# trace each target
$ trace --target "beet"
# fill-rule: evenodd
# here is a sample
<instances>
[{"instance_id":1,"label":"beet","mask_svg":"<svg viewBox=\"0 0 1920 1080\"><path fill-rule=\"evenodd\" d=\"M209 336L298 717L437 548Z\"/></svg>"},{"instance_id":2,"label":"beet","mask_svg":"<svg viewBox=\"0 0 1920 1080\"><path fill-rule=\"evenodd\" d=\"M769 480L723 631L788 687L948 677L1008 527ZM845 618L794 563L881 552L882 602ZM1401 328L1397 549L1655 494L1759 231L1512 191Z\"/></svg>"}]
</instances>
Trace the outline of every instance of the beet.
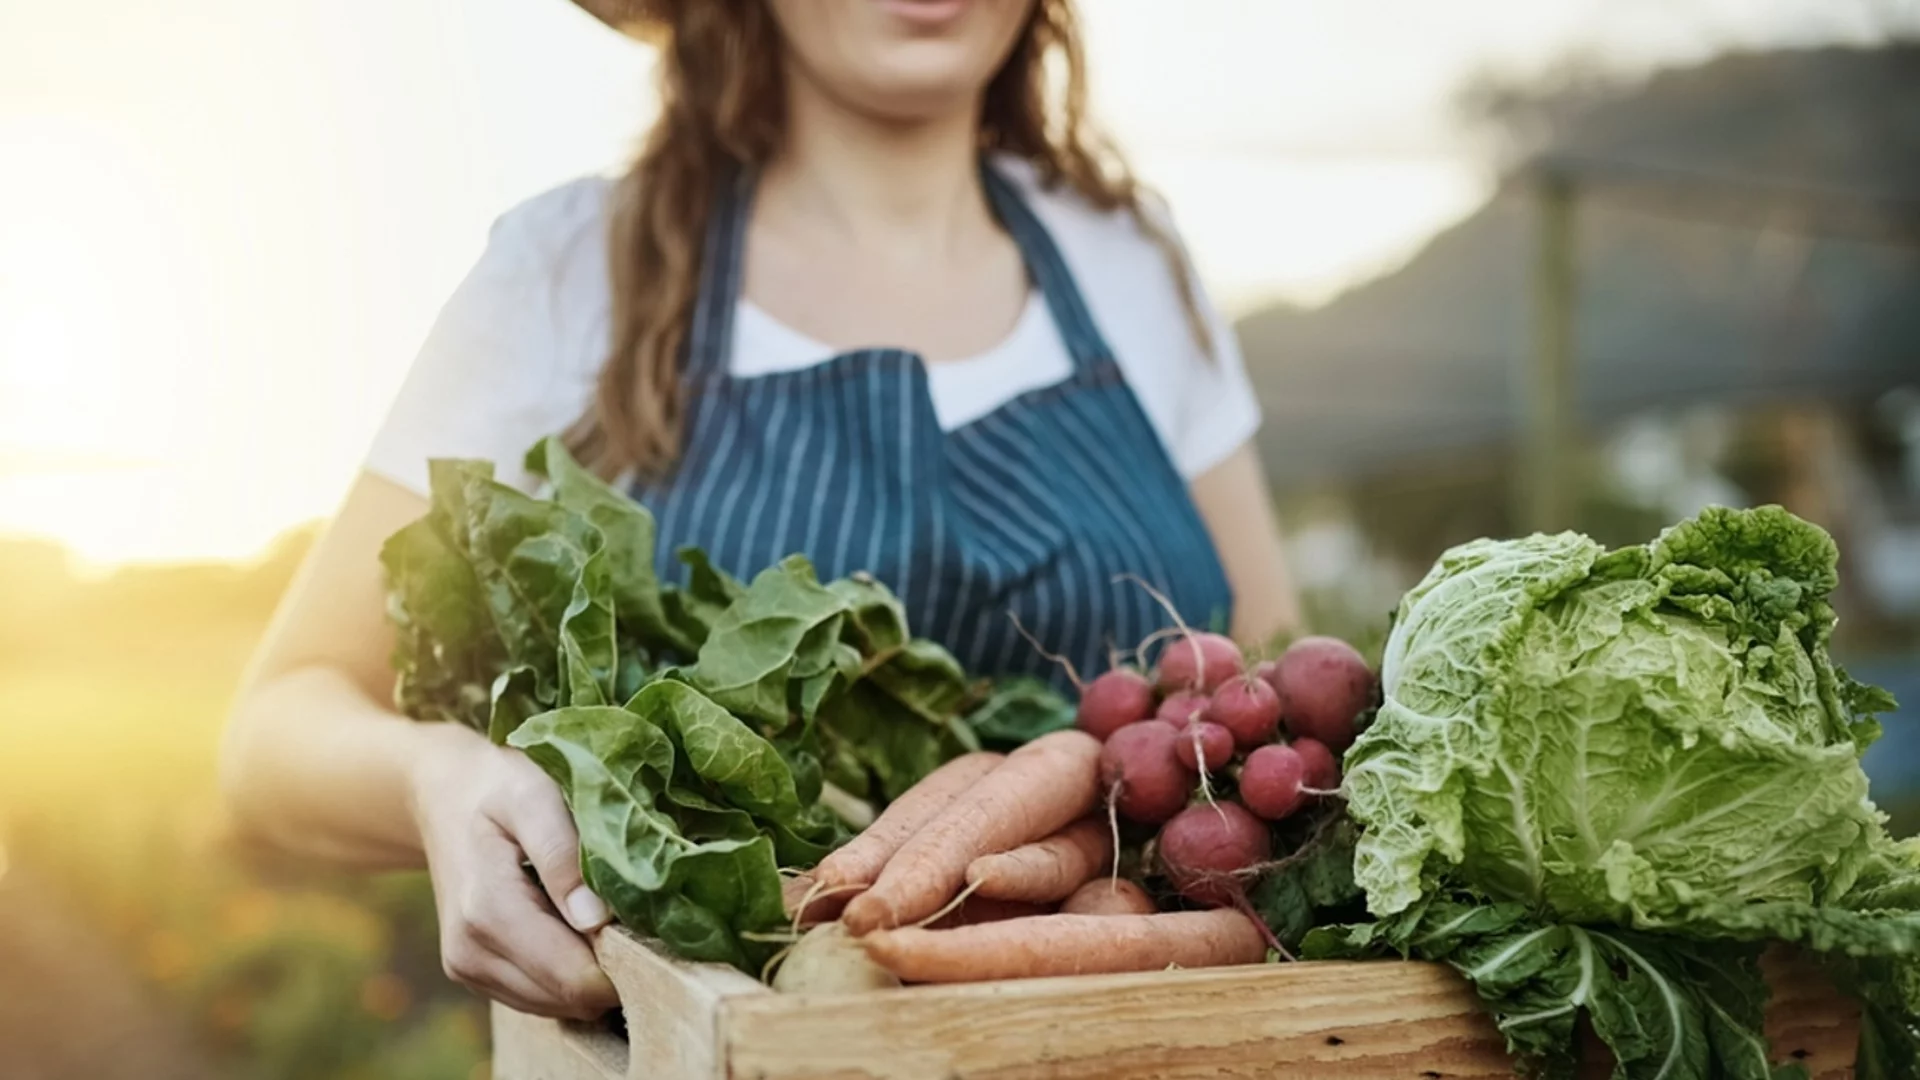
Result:
<instances>
[{"instance_id":1,"label":"beet","mask_svg":"<svg viewBox=\"0 0 1920 1080\"><path fill-rule=\"evenodd\" d=\"M1159 655L1156 685L1164 693L1185 689L1195 689L1208 694L1228 679L1243 672L1244 659L1238 647L1231 639L1213 633L1187 633L1173 638L1162 649Z\"/></svg>"},{"instance_id":2,"label":"beet","mask_svg":"<svg viewBox=\"0 0 1920 1080\"><path fill-rule=\"evenodd\" d=\"M1103 741L1122 726L1152 717L1156 708L1152 684L1139 672L1124 668L1116 668L1101 675L1088 683L1081 695L1076 716L1076 726Z\"/></svg>"}]
</instances>

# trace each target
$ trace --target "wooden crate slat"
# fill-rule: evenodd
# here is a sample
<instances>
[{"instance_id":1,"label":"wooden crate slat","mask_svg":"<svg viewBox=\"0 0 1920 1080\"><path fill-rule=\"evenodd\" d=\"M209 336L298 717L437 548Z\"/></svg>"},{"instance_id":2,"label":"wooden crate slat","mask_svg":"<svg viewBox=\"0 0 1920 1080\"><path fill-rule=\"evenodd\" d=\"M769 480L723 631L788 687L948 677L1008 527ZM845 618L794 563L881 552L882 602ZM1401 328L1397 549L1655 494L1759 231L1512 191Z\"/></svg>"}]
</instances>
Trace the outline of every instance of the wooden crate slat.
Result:
<instances>
[{"instance_id":1,"label":"wooden crate slat","mask_svg":"<svg viewBox=\"0 0 1920 1080\"><path fill-rule=\"evenodd\" d=\"M1459 1080L1505 1080L1513 1075L1502 1038L1450 971L1421 963L1313 964L1290 965L1281 981L1272 966L1047 979L902 990L828 998L781 995L727 1001L727 1052L736 1080L936 1080L957 1076L985 1080L1271 1076L1276 1062L1288 1062L1288 1075L1304 1077L1427 1080L1434 1074Z\"/></svg>"},{"instance_id":2,"label":"wooden crate slat","mask_svg":"<svg viewBox=\"0 0 1920 1080\"><path fill-rule=\"evenodd\" d=\"M719 1002L727 996L773 997L772 991L745 974L720 964L685 964L670 959L661 950L623 930L614 927L596 936L596 954L619 992L631 1044L643 1049L621 1074L637 1080L720 1080L725 1076Z\"/></svg>"},{"instance_id":3,"label":"wooden crate slat","mask_svg":"<svg viewBox=\"0 0 1920 1080\"><path fill-rule=\"evenodd\" d=\"M781 995L729 967L679 963L622 929L598 934L596 949L624 1004L633 1046L603 1030L527 1017L495 1005L495 1080L1056 1080L1291 1076L1309 1080L1503 1080L1514 1075L1500 1035L1463 979L1443 965L1398 962L1312 963L923 987L836 996ZM1771 988L1766 1027L1776 1059L1802 1062L1816 1080L1850 1080L1860 1015L1808 957L1775 949L1762 962ZM1609 1075L1611 1061L1597 1041L1590 1045L1582 1080Z\"/></svg>"},{"instance_id":4,"label":"wooden crate slat","mask_svg":"<svg viewBox=\"0 0 1920 1080\"><path fill-rule=\"evenodd\" d=\"M496 1002L490 1008L493 1048L492 1074L495 1080L623 1080L628 1074L628 1043L609 1031L523 1014Z\"/></svg>"}]
</instances>

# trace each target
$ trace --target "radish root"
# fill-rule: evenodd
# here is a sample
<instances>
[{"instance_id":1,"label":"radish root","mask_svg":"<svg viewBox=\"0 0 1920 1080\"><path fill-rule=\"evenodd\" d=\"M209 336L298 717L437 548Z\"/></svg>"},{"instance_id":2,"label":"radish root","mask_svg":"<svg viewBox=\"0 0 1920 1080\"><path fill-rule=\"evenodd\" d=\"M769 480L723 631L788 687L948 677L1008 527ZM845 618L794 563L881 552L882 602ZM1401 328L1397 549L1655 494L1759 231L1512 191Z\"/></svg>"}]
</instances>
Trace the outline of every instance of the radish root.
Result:
<instances>
[{"instance_id":1,"label":"radish root","mask_svg":"<svg viewBox=\"0 0 1920 1080\"><path fill-rule=\"evenodd\" d=\"M1141 640L1133 651L1133 657L1144 664L1146 651L1162 640L1179 635L1182 631L1177 628L1162 628L1151 633Z\"/></svg>"},{"instance_id":2,"label":"radish root","mask_svg":"<svg viewBox=\"0 0 1920 1080\"><path fill-rule=\"evenodd\" d=\"M970 883L964 888L951 900L947 904L931 915L913 924L912 928L923 928L958 909L978 887L978 883Z\"/></svg>"},{"instance_id":3,"label":"radish root","mask_svg":"<svg viewBox=\"0 0 1920 1080\"><path fill-rule=\"evenodd\" d=\"M1017 631L1042 657L1062 667L1077 690L1084 692L1085 685L1073 663L1065 657L1048 651L1038 641L1024 626L1015 612L1010 608L1007 613Z\"/></svg>"},{"instance_id":4,"label":"radish root","mask_svg":"<svg viewBox=\"0 0 1920 1080\"><path fill-rule=\"evenodd\" d=\"M773 973L795 948L797 944L797 940L786 945L775 953L764 963L760 972L760 979L763 984L770 983Z\"/></svg>"},{"instance_id":5,"label":"radish root","mask_svg":"<svg viewBox=\"0 0 1920 1080\"><path fill-rule=\"evenodd\" d=\"M871 887L871 883L848 883L831 887L826 887L817 879L803 896L793 913L791 927L791 932L798 935L804 914L815 900L847 892L864 890Z\"/></svg>"},{"instance_id":6,"label":"radish root","mask_svg":"<svg viewBox=\"0 0 1920 1080\"><path fill-rule=\"evenodd\" d=\"M1205 685L1205 655L1193 633L1171 601L1160 591L1137 575L1129 573L1116 576L1115 582L1130 580L1149 594L1168 614L1193 651L1196 663L1194 671Z\"/></svg>"},{"instance_id":7,"label":"radish root","mask_svg":"<svg viewBox=\"0 0 1920 1080\"><path fill-rule=\"evenodd\" d=\"M1211 790L1209 772L1206 763L1201 737L1201 724L1191 722L1191 717L1187 729L1194 747L1196 767L1199 773L1200 789L1203 799L1218 812L1224 814L1219 808Z\"/></svg>"}]
</instances>

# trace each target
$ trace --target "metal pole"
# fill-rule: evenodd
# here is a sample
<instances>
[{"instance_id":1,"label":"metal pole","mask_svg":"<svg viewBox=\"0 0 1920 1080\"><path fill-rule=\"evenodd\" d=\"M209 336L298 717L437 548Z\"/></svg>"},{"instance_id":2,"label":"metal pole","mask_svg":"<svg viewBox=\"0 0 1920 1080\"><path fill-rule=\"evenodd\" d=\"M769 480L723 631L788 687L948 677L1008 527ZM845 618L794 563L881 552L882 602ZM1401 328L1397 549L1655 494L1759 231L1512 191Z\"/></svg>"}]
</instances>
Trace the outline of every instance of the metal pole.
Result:
<instances>
[{"instance_id":1,"label":"metal pole","mask_svg":"<svg viewBox=\"0 0 1920 1080\"><path fill-rule=\"evenodd\" d=\"M1572 527L1578 503L1573 457L1575 443L1573 389L1575 341L1575 192L1572 177L1547 165L1535 174L1536 233L1532 272L1533 342L1522 372L1522 414L1515 466L1518 482L1517 519L1522 531L1552 531Z\"/></svg>"}]
</instances>

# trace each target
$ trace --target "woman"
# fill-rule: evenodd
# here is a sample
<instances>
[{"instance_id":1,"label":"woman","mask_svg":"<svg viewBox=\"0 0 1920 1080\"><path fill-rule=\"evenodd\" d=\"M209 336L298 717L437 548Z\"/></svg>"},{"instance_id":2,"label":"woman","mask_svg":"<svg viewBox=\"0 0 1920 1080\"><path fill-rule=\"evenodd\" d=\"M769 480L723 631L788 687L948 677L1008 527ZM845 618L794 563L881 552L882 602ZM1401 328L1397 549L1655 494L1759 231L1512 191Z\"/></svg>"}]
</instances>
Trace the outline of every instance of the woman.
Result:
<instances>
[{"instance_id":1,"label":"woman","mask_svg":"<svg viewBox=\"0 0 1920 1080\"><path fill-rule=\"evenodd\" d=\"M900 591L915 629L943 641L976 673L1034 670L1045 662L1013 632L1010 610L1050 650L1095 666L1111 642L1134 642L1166 619L1124 573L1156 582L1191 622L1220 621L1249 641L1291 628L1296 613L1251 438L1259 418L1228 331L1194 286L1167 224L1098 148L1082 117L1083 74L1068 0L582 0L597 16L660 42L661 115L630 174L616 183L582 180L531 200L499 219L482 260L448 303L359 479L290 595L234 713L223 770L236 816L262 838L315 857L366 866L428 866L435 887L448 975L523 1012L583 1018L615 1002L583 935L607 922L606 908L580 883L575 832L555 787L523 757L456 726L409 723L394 713L377 546L424 511L428 457L490 457L505 481L529 486L518 455L541 435L565 429L576 455L624 482L657 514L664 572L676 547L692 542L743 574L793 551L808 553L829 577L867 568ZM1064 96L1051 94L1041 66L1064 59Z\"/></svg>"}]
</instances>

